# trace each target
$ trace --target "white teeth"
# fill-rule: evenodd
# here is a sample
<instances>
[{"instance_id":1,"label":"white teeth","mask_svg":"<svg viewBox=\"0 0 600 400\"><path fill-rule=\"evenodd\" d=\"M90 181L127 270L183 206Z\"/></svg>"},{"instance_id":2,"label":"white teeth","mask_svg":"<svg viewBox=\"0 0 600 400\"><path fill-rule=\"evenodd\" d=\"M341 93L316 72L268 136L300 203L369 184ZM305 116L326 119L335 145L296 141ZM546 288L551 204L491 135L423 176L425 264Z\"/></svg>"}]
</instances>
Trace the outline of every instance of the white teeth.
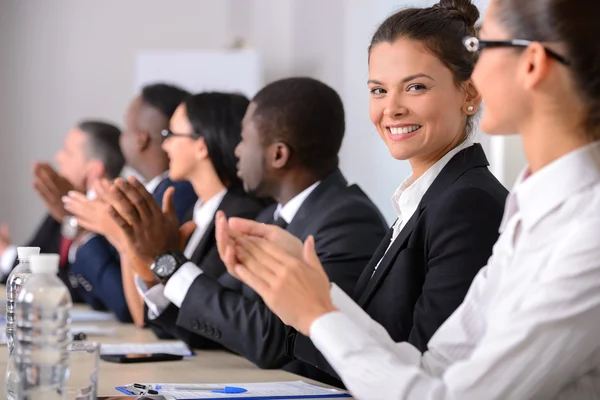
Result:
<instances>
[{"instance_id":1,"label":"white teeth","mask_svg":"<svg viewBox=\"0 0 600 400\"><path fill-rule=\"evenodd\" d=\"M414 126L409 126L400 128L390 127L389 129L392 135L406 134L411 133L415 131L421 127L420 125L412 125Z\"/></svg>"}]
</instances>

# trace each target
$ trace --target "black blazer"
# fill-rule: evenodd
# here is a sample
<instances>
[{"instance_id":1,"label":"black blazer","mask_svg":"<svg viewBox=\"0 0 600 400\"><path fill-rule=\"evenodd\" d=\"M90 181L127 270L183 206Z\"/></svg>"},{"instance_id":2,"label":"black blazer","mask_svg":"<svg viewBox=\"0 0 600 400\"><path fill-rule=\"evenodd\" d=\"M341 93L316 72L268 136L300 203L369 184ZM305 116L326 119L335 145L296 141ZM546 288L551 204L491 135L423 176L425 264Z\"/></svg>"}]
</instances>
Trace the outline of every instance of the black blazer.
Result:
<instances>
[{"instance_id":1,"label":"black blazer","mask_svg":"<svg viewBox=\"0 0 600 400\"><path fill-rule=\"evenodd\" d=\"M481 145L477 144L457 153L444 168L424 195L417 209L386 253L393 233L390 229L357 283L353 298L375 321L383 325L396 342L407 341L422 351L426 350L429 339L463 301L473 279L491 255L493 246L498 237L507 191L488 170L488 163ZM308 338L300 334L295 334L293 348L294 356L337 377L335 372ZM374 268L381 259L381 263L373 276Z\"/></svg>"},{"instance_id":2,"label":"black blazer","mask_svg":"<svg viewBox=\"0 0 600 400\"><path fill-rule=\"evenodd\" d=\"M293 360L286 350L289 328L274 314L266 306L255 292L226 273L217 280L205 275L197 277L184 300L176 322L182 331L179 337L195 348L206 348L218 343L243 356L263 368L280 368ZM330 279L347 292L351 293L359 276L388 229L385 221L377 208L357 185L349 185L339 170L323 180L306 199L286 230L303 240L312 234L315 238L317 253ZM265 209L256 220L272 223L276 205ZM307 373L302 362L296 362L286 369L306 376L320 378ZM327 381L336 385L340 382Z\"/></svg>"},{"instance_id":3,"label":"black blazer","mask_svg":"<svg viewBox=\"0 0 600 400\"><path fill-rule=\"evenodd\" d=\"M205 276L216 279L223 274L226 270L224 265L220 258L216 244L215 231L215 219L211 223L189 259L203 270ZM262 208L262 204L257 200L237 191L229 190L224 197L217 209L222 211L229 217L234 216L244 218L253 219L259 213ZM146 318L147 323L158 337L164 339L175 338L182 338L181 328L177 327L176 321L179 310L175 305L171 304L158 318L151 320L147 318L148 312L146 305L144 314ZM183 223L193 219L193 206L184 217ZM210 347L216 347L214 344Z\"/></svg>"}]
</instances>

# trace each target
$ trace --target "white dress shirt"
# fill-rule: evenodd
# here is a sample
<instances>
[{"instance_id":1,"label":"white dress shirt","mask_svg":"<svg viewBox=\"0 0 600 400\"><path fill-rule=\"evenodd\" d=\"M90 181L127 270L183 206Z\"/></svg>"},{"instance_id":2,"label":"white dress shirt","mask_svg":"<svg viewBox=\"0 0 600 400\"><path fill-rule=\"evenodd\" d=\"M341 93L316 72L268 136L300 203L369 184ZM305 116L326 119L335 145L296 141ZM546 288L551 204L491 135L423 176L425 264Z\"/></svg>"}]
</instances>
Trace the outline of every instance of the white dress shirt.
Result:
<instances>
[{"instance_id":1,"label":"white dress shirt","mask_svg":"<svg viewBox=\"0 0 600 400\"><path fill-rule=\"evenodd\" d=\"M424 195L443 169L454 156L459 152L474 145L472 139L469 137L447 153L424 173L418 179L414 180L413 174L406 178L397 189L392 197L392 206L397 215L397 219L393 226L393 232L386 254L406 224L410 219L416 210ZM379 261L374 270L373 275L385 256L385 252L384 255Z\"/></svg>"},{"instance_id":2,"label":"white dress shirt","mask_svg":"<svg viewBox=\"0 0 600 400\"><path fill-rule=\"evenodd\" d=\"M296 214L304 202L320 183L320 181L318 181L301 192L290 200L284 205L278 204L274 213L274 221L277 221L279 217L283 218L287 224L291 223Z\"/></svg>"},{"instance_id":3,"label":"white dress shirt","mask_svg":"<svg viewBox=\"0 0 600 400\"><path fill-rule=\"evenodd\" d=\"M180 308L194 280L203 272L200 267L191 262L188 262L181 266L177 272L169 279L166 285L159 284L149 289L139 277L136 277L136 286L148 307L148 317L151 319L158 317L171 303ZM210 214L208 210L203 212L204 217L200 216L200 212L209 206L208 201L204 206L200 207L198 201L194 209L194 220L198 226L185 249L184 254L189 258L193 252L213 217L225 193L221 192L219 202L209 207L212 212L209 219L205 217ZM293 219L305 200L314 190L318 186L320 182L316 182L287 202L284 206L278 205L274 213L274 219L277 220L280 216L289 224ZM204 219L205 223L198 222L196 216L198 210L198 218ZM194 244L195 234L198 234L196 243ZM200 231L201 224L206 226Z\"/></svg>"},{"instance_id":4,"label":"white dress shirt","mask_svg":"<svg viewBox=\"0 0 600 400\"><path fill-rule=\"evenodd\" d=\"M523 173L508 198L500 235L487 266L477 275L463 303L432 337L424 355L407 343L395 343L382 326L375 322L334 284L330 295L339 312L328 313L316 320L310 328L310 337L357 399L487 399L560 399L579 400L600 398L600 218L600 143L595 143L565 155L531 176Z\"/></svg>"},{"instance_id":5,"label":"white dress shirt","mask_svg":"<svg viewBox=\"0 0 600 400\"><path fill-rule=\"evenodd\" d=\"M203 272L201 269L191 262L187 262L180 267L173 275L166 284L158 284L149 289L138 275L135 280L137 289L142 296L149 309L149 316L151 319L155 318L159 315L172 303L180 307L187 293L195 278ZM184 250L184 255L188 258L190 258L210 225L218 208L227 192L227 190L223 190L204 203L199 198L194 206L193 213L193 220L196 224L196 228L192 234Z\"/></svg>"},{"instance_id":6,"label":"white dress shirt","mask_svg":"<svg viewBox=\"0 0 600 400\"><path fill-rule=\"evenodd\" d=\"M145 188L149 193L153 193L163 180L167 179L169 175L169 169L161 174L153 178L149 181L143 184Z\"/></svg>"}]
</instances>

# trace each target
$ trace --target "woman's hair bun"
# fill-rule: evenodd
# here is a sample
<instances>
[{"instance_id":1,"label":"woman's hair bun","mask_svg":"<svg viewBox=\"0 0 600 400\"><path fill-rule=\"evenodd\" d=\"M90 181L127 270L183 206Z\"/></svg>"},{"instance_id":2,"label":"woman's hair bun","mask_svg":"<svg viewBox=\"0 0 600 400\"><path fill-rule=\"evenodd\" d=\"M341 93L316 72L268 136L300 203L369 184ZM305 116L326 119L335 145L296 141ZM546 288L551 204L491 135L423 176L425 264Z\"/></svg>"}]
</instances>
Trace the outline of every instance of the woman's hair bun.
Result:
<instances>
[{"instance_id":1,"label":"woman's hair bun","mask_svg":"<svg viewBox=\"0 0 600 400\"><path fill-rule=\"evenodd\" d=\"M463 19L462 20L466 23L468 27L474 27L480 16L480 13L477 7L473 4L471 0L440 0L433 8L445 9L452 17Z\"/></svg>"}]
</instances>

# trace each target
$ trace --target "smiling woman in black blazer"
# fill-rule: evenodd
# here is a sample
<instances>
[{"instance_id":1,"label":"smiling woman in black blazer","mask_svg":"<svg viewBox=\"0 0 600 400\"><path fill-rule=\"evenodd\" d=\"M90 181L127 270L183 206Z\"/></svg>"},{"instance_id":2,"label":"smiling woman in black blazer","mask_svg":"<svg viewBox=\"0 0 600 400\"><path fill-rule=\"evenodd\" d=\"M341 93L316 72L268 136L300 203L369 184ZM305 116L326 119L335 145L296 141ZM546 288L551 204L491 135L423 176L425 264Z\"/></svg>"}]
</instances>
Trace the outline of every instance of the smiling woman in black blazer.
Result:
<instances>
[{"instance_id":1,"label":"smiling woman in black blazer","mask_svg":"<svg viewBox=\"0 0 600 400\"><path fill-rule=\"evenodd\" d=\"M466 1L443 1L434 7L400 11L386 20L374 35L369 51L370 117L394 159L409 161L413 172L402 184L393 196L393 205L398 218L360 277L354 292L354 300L375 320L384 326L395 342L408 341L421 351L426 351L428 340L462 302L473 279L481 267L485 265L497 238L507 191L488 170L488 163L481 145L473 143L473 119L480 106L481 99L470 78L477 57L462 47L462 37L475 34L474 25L479 15L475 6ZM260 293L262 288L252 271L269 263L268 243L245 241L224 257L229 271L239 276ZM302 258L302 243L275 227L259 226L249 221L229 220L229 233L219 236L222 257L228 247L233 248L232 231L257 234ZM288 354L337 376L307 337L290 330ZM227 225L221 222L220 232L227 232ZM246 267L236 272L236 263Z\"/></svg>"}]
</instances>

